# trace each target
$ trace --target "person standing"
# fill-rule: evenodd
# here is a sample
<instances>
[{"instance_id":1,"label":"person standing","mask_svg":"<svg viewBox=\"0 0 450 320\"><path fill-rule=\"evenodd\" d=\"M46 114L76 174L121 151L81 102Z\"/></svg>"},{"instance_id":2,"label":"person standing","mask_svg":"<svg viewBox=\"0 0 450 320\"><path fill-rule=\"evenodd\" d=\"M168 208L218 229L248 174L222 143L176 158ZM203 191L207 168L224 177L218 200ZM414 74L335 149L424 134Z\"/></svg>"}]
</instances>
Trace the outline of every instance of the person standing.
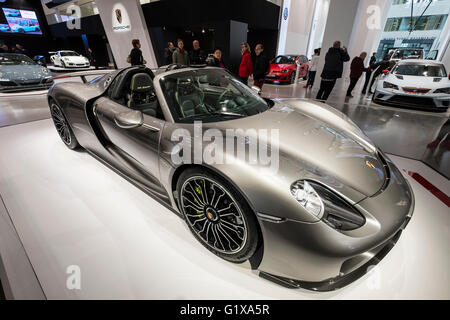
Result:
<instances>
[{"instance_id":1,"label":"person standing","mask_svg":"<svg viewBox=\"0 0 450 320\"><path fill-rule=\"evenodd\" d=\"M168 42L167 46L169 47L165 48L164 53L165 65L169 65L173 63L172 60L173 52L175 51L175 47L172 42Z\"/></svg>"},{"instance_id":2,"label":"person standing","mask_svg":"<svg viewBox=\"0 0 450 320\"><path fill-rule=\"evenodd\" d=\"M226 69L222 58L222 53L220 49L216 48L214 51L213 56L213 60L208 63L209 66L217 67Z\"/></svg>"},{"instance_id":3,"label":"person standing","mask_svg":"<svg viewBox=\"0 0 450 320\"><path fill-rule=\"evenodd\" d=\"M264 46L261 44L257 44L255 48L255 56L256 54L253 73L254 85L262 89L264 82L265 77L269 69L270 65L269 59L267 57L264 52Z\"/></svg>"},{"instance_id":4,"label":"person standing","mask_svg":"<svg viewBox=\"0 0 450 320\"><path fill-rule=\"evenodd\" d=\"M374 83L378 76L380 76L383 72L383 70L388 70L392 68L395 64L395 61L389 60L383 60L375 64L374 65L374 72L369 87L369 94L373 94L372 89ZM387 57L386 55L385 58Z\"/></svg>"},{"instance_id":5,"label":"person standing","mask_svg":"<svg viewBox=\"0 0 450 320\"><path fill-rule=\"evenodd\" d=\"M178 39L177 42L177 46L178 46L176 50L174 50L172 57L172 63L182 65L189 66L190 62L188 53L187 52L184 48L184 43L182 39Z\"/></svg>"},{"instance_id":6,"label":"person standing","mask_svg":"<svg viewBox=\"0 0 450 320\"><path fill-rule=\"evenodd\" d=\"M373 52L373 54L370 59L369 63L369 67L367 68L365 77L365 81L362 92L364 94L366 94L367 87L369 83L372 73L373 69L374 71L374 66L376 62L376 52Z\"/></svg>"},{"instance_id":7,"label":"person standing","mask_svg":"<svg viewBox=\"0 0 450 320\"><path fill-rule=\"evenodd\" d=\"M9 49L7 45L5 44L3 44L0 48L0 53L9 53Z\"/></svg>"},{"instance_id":8,"label":"person standing","mask_svg":"<svg viewBox=\"0 0 450 320\"><path fill-rule=\"evenodd\" d=\"M327 100L330 94L336 83L337 79L342 77L343 67L343 63L349 61L350 58L345 47L341 48L341 44L340 41L334 41L333 47L329 48L325 58L325 64L323 70L321 74L321 81L320 88L316 97L316 99L323 100Z\"/></svg>"},{"instance_id":9,"label":"person standing","mask_svg":"<svg viewBox=\"0 0 450 320\"><path fill-rule=\"evenodd\" d=\"M350 68L350 82L346 95L348 97L353 97L351 93L356 85L363 72L366 72L367 70L364 65L364 59L366 58L367 54L366 52L362 52L359 57L356 57L352 60Z\"/></svg>"},{"instance_id":10,"label":"person standing","mask_svg":"<svg viewBox=\"0 0 450 320\"><path fill-rule=\"evenodd\" d=\"M318 63L319 59L320 51L319 49L314 49L314 54L311 59L310 68L309 68L307 84L303 87L306 88L310 87L311 89L314 83Z\"/></svg>"},{"instance_id":11,"label":"person standing","mask_svg":"<svg viewBox=\"0 0 450 320\"><path fill-rule=\"evenodd\" d=\"M242 57L241 62L239 67L239 71L238 75L239 75L241 81L246 85L248 85L248 80L249 76L253 73L253 65L251 55L251 50L249 45L247 42L243 42L242 44L241 42L241 51Z\"/></svg>"},{"instance_id":12,"label":"person standing","mask_svg":"<svg viewBox=\"0 0 450 320\"><path fill-rule=\"evenodd\" d=\"M90 65L95 67L95 69L98 69L98 65L96 60L95 57L95 56L91 48L89 47L87 51L87 57L90 63Z\"/></svg>"},{"instance_id":13,"label":"person standing","mask_svg":"<svg viewBox=\"0 0 450 320\"><path fill-rule=\"evenodd\" d=\"M205 54L203 50L201 50L200 45L198 40L194 40L193 43L193 49L190 53L190 63L196 65L198 65L205 64L205 60L206 60Z\"/></svg>"},{"instance_id":14,"label":"person standing","mask_svg":"<svg viewBox=\"0 0 450 320\"><path fill-rule=\"evenodd\" d=\"M131 51L129 56L130 58L129 60L131 65L134 66L139 65L143 65L147 63L143 57L142 52L140 49L141 47L140 40L138 39L133 39L132 41L132 45L133 47Z\"/></svg>"}]
</instances>

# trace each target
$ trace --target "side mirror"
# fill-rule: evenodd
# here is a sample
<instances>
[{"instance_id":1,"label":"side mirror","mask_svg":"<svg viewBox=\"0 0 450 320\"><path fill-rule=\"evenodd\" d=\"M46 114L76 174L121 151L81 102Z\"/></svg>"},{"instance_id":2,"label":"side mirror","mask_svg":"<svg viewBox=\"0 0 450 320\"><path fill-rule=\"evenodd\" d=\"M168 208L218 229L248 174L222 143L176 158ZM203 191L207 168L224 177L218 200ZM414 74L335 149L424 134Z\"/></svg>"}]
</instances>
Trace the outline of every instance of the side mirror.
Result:
<instances>
[{"instance_id":1,"label":"side mirror","mask_svg":"<svg viewBox=\"0 0 450 320\"><path fill-rule=\"evenodd\" d=\"M387 70L383 70L382 73L386 75L387 74L389 73L389 70L385 69Z\"/></svg>"},{"instance_id":2,"label":"side mirror","mask_svg":"<svg viewBox=\"0 0 450 320\"><path fill-rule=\"evenodd\" d=\"M257 93L259 95L261 91L261 89L260 88L256 86L252 86L251 89Z\"/></svg>"},{"instance_id":3,"label":"side mirror","mask_svg":"<svg viewBox=\"0 0 450 320\"><path fill-rule=\"evenodd\" d=\"M130 129L138 127L142 125L144 120L143 114L141 111L135 110L130 110L132 111L123 112L115 115L114 117L114 121L117 126L124 129Z\"/></svg>"}]
</instances>

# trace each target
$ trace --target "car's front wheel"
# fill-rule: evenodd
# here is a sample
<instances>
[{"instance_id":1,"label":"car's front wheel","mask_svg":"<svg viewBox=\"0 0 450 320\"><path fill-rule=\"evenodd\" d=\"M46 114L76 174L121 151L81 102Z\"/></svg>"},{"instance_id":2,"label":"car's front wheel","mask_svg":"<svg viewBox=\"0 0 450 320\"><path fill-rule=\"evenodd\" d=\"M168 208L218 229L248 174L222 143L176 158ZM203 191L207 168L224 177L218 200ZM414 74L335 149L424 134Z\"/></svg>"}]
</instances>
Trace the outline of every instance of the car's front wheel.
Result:
<instances>
[{"instance_id":1,"label":"car's front wheel","mask_svg":"<svg viewBox=\"0 0 450 320\"><path fill-rule=\"evenodd\" d=\"M188 226L196 238L208 249L225 260L236 263L241 263L251 258L257 249L260 238L259 231L255 215L242 195L224 179L205 169L189 168L182 173L177 183L177 190L179 198L179 206L186 219Z\"/></svg>"},{"instance_id":2,"label":"car's front wheel","mask_svg":"<svg viewBox=\"0 0 450 320\"><path fill-rule=\"evenodd\" d=\"M60 107L53 101L51 101L50 106L50 110L52 119L54 123L56 129L61 139L65 144L68 148L73 150L79 148L80 146L67 120Z\"/></svg>"}]
</instances>

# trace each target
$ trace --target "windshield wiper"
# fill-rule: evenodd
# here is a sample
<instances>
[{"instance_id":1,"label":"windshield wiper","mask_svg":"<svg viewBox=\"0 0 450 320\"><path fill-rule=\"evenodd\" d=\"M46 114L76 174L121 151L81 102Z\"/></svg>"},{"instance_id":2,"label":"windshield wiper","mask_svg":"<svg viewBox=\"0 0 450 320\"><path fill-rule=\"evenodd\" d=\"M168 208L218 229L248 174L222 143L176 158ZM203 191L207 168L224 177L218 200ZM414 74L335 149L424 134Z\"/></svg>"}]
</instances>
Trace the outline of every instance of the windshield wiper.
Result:
<instances>
[{"instance_id":1,"label":"windshield wiper","mask_svg":"<svg viewBox=\"0 0 450 320\"><path fill-rule=\"evenodd\" d=\"M246 115L241 114L237 113L221 111L213 111L215 112L211 112L210 114L215 115L219 115L232 116L241 117L245 117Z\"/></svg>"}]
</instances>

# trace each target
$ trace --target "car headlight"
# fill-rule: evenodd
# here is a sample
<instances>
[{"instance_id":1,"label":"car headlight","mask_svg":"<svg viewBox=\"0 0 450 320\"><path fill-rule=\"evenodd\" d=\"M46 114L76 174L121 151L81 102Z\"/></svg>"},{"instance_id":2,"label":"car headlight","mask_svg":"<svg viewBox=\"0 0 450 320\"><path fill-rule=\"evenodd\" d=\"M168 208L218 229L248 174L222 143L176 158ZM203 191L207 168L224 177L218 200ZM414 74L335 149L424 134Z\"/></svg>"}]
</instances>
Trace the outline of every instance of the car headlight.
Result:
<instances>
[{"instance_id":1,"label":"car headlight","mask_svg":"<svg viewBox=\"0 0 450 320\"><path fill-rule=\"evenodd\" d=\"M324 211L324 205L322 200L315 190L311 185L309 181L301 180L294 183L291 187L291 193L302 206L310 213L319 219L321 219L323 215Z\"/></svg>"},{"instance_id":2,"label":"car headlight","mask_svg":"<svg viewBox=\"0 0 450 320\"><path fill-rule=\"evenodd\" d=\"M365 223L365 219L363 215L339 196L327 188L320 184L312 181L300 180L291 185L291 193L296 199L307 211L315 216L337 231L346 231L356 229L363 226Z\"/></svg>"},{"instance_id":3,"label":"car headlight","mask_svg":"<svg viewBox=\"0 0 450 320\"><path fill-rule=\"evenodd\" d=\"M446 87L448 88L440 88L434 91L436 93L441 93L450 94L450 87Z\"/></svg>"},{"instance_id":4,"label":"car headlight","mask_svg":"<svg viewBox=\"0 0 450 320\"><path fill-rule=\"evenodd\" d=\"M289 71L290 70L287 69L279 71L281 73L288 73Z\"/></svg>"},{"instance_id":5,"label":"car headlight","mask_svg":"<svg viewBox=\"0 0 450 320\"><path fill-rule=\"evenodd\" d=\"M383 88L389 88L397 90L399 90L399 87L396 85L386 81L384 81L383 84Z\"/></svg>"},{"instance_id":6,"label":"car headlight","mask_svg":"<svg viewBox=\"0 0 450 320\"><path fill-rule=\"evenodd\" d=\"M43 66L42 71L43 73L48 74L49 74L50 71L46 68L44 67Z\"/></svg>"}]
</instances>

